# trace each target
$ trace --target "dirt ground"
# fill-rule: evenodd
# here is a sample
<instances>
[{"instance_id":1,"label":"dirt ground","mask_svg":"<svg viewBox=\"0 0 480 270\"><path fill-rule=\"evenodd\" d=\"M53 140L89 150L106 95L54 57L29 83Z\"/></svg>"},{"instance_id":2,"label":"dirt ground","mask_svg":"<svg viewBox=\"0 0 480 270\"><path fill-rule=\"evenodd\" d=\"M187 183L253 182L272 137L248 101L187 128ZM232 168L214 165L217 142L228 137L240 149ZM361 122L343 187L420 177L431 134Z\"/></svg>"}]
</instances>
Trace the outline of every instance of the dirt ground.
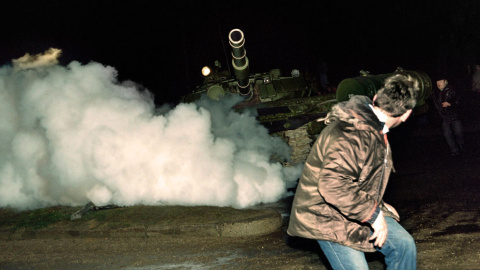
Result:
<instances>
[{"instance_id":1,"label":"dirt ground","mask_svg":"<svg viewBox=\"0 0 480 270\"><path fill-rule=\"evenodd\" d=\"M113 239L27 240L2 242L0 246L2 250L0 268L5 269L326 269L319 260L319 257L314 247L310 247L311 243L302 243L303 249L293 248L287 245L284 233L280 231L269 235L256 237L224 238L167 236L156 238L125 238ZM381 267L380 263L376 264Z\"/></svg>"},{"instance_id":2,"label":"dirt ground","mask_svg":"<svg viewBox=\"0 0 480 270\"><path fill-rule=\"evenodd\" d=\"M158 237L123 238L39 239L0 241L0 269L151 269L329 269L316 244L310 240L287 237L284 226L277 231L268 235L245 237L210 237L175 235L166 235ZM478 208L465 210L459 203L453 209L446 204L427 205L409 213L410 215L403 225L411 231L417 242L419 269L479 269L480 247L479 213ZM371 269L385 269L381 254L372 254L367 257Z\"/></svg>"},{"instance_id":3,"label":"dirt ground","mask_svg":"<svg viewBox=\"0 0 480 270\"><path fill-rule=\"evenodd\" d=\"M396 173L392 175L384 200L396 207L402 217L401 223L416 239L418 255L418 269L480 269L480 208L479 204L480 180L480 162L478 119L478 108L472 114L468 108L464 124L468 151L466 155L460 158L451 158L438 125L433 121L412 133L412 129L407 125L391 137ZM267 235L244 237L211 237L176 235L165 235L156 237L124 238L83 238L12 240L0 241L0 269L267 269L327 269L326 262L315 243L309 240L288 237L285 232L291 197L275 204L259 206L278 210L284 217L284 225L276 231ZM384 269L383 258L378 254L367 255L370 269Z\"/></svg>"}]
</instances>

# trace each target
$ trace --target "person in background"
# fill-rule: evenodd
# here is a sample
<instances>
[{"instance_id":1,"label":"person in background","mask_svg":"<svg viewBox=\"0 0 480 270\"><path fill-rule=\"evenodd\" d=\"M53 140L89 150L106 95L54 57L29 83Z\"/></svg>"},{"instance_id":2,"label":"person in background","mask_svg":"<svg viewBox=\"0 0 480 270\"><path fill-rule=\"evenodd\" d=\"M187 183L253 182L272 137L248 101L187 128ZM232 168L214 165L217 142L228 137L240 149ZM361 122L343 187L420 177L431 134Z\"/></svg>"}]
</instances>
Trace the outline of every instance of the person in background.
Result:
<instances>
[{"instance_id":1,"label":"person in background","mask_svg":"<svg viewBox=\"0 0 480 270\"><path fill-rule=\"evenodd\" d=\"M442 120L442 131L450 150L452 156L456 157L465 151L462 125L458 115L458 109L459 99L455 90L448 83L447 77L443 75L438 76L436 81L437 89L434 89L433 94L433 102Z\"/></svg>"},{"instance_id":2,"label":"person in background","mask_svg":"<svg viewBox=\"0 0 480 270\"><path fill-rule=\"evenodd\" d=\"M291 236L313 239L317 241L333 269L369 269L364 252L380 252L384 254L387 269L416 269L416 246L413 238L398 222L400 218L396 210L382 200L393 165L391 151L386 135L389 130L407 120L416 104L416 97L418 90L418 82L409 76L398 74L386 79L384 85L372 100L365 96L354 96L349 100L335 105L325 119L327 125L315 142L304 166L294 197L287 233Z\"/></svg>"},{"instance_id":3,"label":"person in background","mask_svg":"<svg viewBox=\"0 0 480 270\"><path fill-rule=\"evenodd\" d=\"M472 78L472 90L474 93L475 98L480 99L480 65L476 65L475 68Z\"/></svg>"}]
</instances>

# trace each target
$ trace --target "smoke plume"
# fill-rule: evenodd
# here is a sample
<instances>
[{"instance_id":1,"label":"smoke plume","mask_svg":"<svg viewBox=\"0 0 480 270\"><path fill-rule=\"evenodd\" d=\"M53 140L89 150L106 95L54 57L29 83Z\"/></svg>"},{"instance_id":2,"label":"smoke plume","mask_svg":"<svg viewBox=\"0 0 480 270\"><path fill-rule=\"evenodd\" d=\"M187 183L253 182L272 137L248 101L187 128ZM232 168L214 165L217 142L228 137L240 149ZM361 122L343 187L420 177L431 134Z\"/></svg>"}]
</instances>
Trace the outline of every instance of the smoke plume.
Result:
<instances>
[{"instance_id":1,"label":"smoke plume","mask_svg":"<svg viewBox=\"0 0 480 270\"><path fill-rule=\"evenodd\" d=\"M32 209L55 205L79 206L91 201L97 205L115 204L125 206L138 204L153 205L165 204L231 206L241 208L263 203L274 202L286 195L288 187L292 186L299 175L300 167L284 167L278 162L271 161L270 157L274 155L286 158L289 154L289 147L280 139L268 135L267 130L256 122L254 115L248 112L239 113L231 109L240 98L233 96L220 103L206 100L188 104L181 104L171 109L156 109L151 94L146 90L142 90L131 82L118 82L115 68L93 62L84 65L74 61L66 66L56 65L54 58L36 56L31 60L46 59L49 65L38 65L28 61L13 61L15 66L2 66L0 72L0 207L12 207L18 209Z\"/></svg>"},{"instance_id":2,"label":"smoke plume","mask_svg":"<svg viewBox=\"0 0 480 270\"><path fill-rule=\"evenodd\" d=\"M13 59L12 62L14 64L15 70L21 70L38 67L45 66L53 65L58 63L58 59L61 54L61 50L55 48L51 48L42 54L32 55L28 54L28 53L21 57L17 59Z\"/></svg>"}]
</instances>

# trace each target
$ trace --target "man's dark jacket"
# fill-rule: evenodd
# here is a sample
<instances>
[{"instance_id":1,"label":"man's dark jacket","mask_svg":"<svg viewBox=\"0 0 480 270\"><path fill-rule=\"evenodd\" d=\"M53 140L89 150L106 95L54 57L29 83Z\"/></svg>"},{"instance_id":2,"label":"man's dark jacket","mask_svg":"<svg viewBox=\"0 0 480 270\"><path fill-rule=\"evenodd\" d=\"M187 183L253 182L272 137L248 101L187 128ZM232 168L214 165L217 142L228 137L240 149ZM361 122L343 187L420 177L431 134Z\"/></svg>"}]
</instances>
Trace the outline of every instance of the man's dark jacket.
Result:
<instances>
[{"instance_id":1,"label":"man's dark jacket","mask_svg":"<svg viewBox=\"0 0 480 270\"><path fill-rule=\"evenodd\" d=\"M295 195L291 213L289 226L287 231L289 235L319 240L326 240L339 243L361 251L375 251L373 244L368 239L372 233L370 223L373 223L375 214L382 210L385 216L398 217L389 212L383 204L382 198L387 185L388 179L393 165L389 146L381 132L383 125L378 119L369 106L372 102L369 98L362 96L354 96L349 101L340 103L334 106L331 112L327 117L326 122L331 122L322 132L314 144L305 164Z\"/></svg>"},{"instance_id":2,"label":"man's dark jacket","mask_svg":"<svg viewBox=\"0 0 480 270\"><path fill-rule=\"evenodd\" d=\"M439 90L438 88L433 91L433 101L436 108L439 114L443 120L447 122L451 121L458 120L457 105L458 107L459 100L458 96L456 92L452 87L446 86L443 90ZM441 106L443 102L447 102L451 104L451 106L445 107Z\"/></svg>"}]
</instances>

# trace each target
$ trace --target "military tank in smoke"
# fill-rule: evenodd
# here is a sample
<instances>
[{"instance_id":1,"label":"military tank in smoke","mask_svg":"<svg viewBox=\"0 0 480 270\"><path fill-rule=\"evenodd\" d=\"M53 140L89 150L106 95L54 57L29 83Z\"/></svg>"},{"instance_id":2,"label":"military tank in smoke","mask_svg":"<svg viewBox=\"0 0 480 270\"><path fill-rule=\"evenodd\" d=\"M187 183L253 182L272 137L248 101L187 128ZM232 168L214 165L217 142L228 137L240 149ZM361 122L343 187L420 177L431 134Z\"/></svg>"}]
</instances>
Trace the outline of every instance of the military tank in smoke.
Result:
<instances>
[{"instance_id":1,"label":"military tank in smoke","mask_svg":"<svg viewBox=\"0 0 480 270\"><path fill-rule=\"evenodd\" d=\"M239 29L232 29L228 35L231 48L234 78L227 72L214 72L206 76L204 84L191 93L183 97L183 102L191 102L199 99L201 95L205 95L214 100L219 100L227 94L238 94L245 97L243 101L236 105L234 109L241 110L247 108L256 110L258 121L267 128L270 134L280 136L292 147L291 163L303 162L308 154L313 137L323 128L323 124L314 120L326 115L336 101L334 93L320 96L309 88L305 79L299 71L294 69L289 76L283 76L278 68L264 73L249 73L249 60L246 54L244 33ZM202 72L209 71L205 67Z\"/></svg>"},{"instance_id":2,"label":"military tank in smoke","mask_svg":"<svg viewBox=\"0 0 480 270\"><path fill-rule=\"evenodd\" d=\"M313 141L324 127L324 123L316 120L325 116L334 104L348 99L353 95L365 95L372 98L382 86L385 78L398 73L411 76L420 82L420 91L417 107L425 109L425 100L431 94L432 84L428 75L421 71L410 71L399 68L392 73L373 75L366 71L361 71L359 77L343 79L338 86L336 93L318 95L317 91L310 89L305 79L299 71L294 69L289 76L282 76L280 70L276 69L263 73L249 73L249 60L246 54L244 33L239 29L232 29L228 35L231 48L234 77L226 71L209 73L210 69L204 68L205 82L193 92L183 97L183 102L192 102L205 95L214 100L219 100L229 93L242 95L246 98L234 108L238 110L248 108L256 110L258 121L269 130L271 135L281 136L292 148L291 163L296 163L305 161Z\"/></svg>"}]
</instances>

